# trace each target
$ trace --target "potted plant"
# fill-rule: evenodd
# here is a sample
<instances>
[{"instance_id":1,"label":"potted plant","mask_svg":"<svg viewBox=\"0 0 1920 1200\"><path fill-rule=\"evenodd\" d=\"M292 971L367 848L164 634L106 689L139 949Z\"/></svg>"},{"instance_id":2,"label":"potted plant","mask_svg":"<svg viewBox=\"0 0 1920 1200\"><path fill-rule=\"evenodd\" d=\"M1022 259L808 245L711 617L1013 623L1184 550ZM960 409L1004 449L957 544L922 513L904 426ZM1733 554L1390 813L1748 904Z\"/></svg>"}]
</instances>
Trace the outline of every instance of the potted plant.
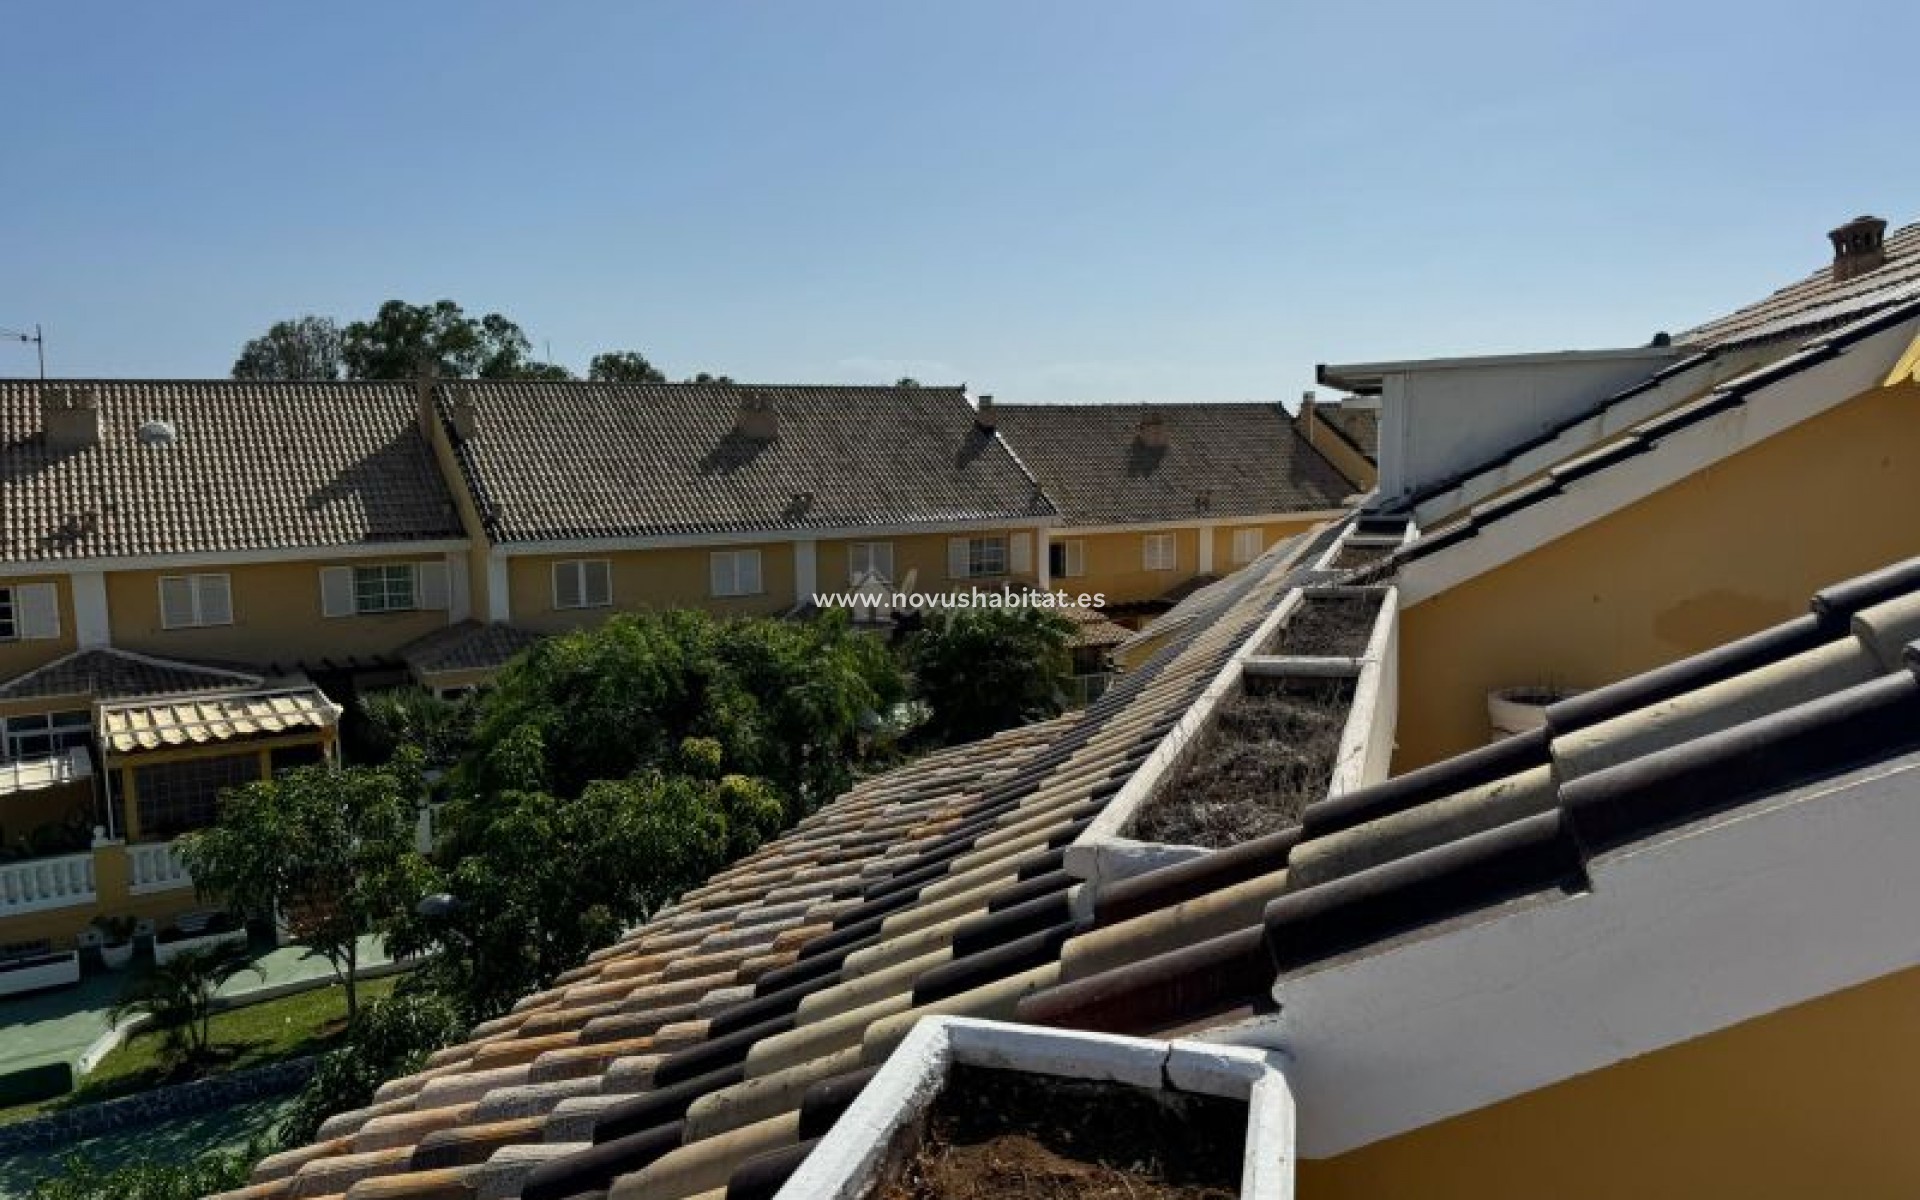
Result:
<instances>
[{"instance_id":1,"label":"potted plant","mask_svg":"<svg viewBox=\"0 0 1920 1200\"><path fill-rule=\"evenodd\" d=\"M1533 730L1545 724L1547 707L1579 694L1579 690L1547 683L1498 689L1488 693L1488 713L1495 741Z\"/></svg>"},{"instance_id":2,"label":"potted plant","mask_svg":"<svg viewBox=\"0 0 1920 1200\"><path fill-rule=\"evenodd\" d=\"M129 916L103 916L95 917L92 924L100 937L97 945L103 965L112 970L122 969L132 960L135 920Z\"/></svg>"}]
</instances>

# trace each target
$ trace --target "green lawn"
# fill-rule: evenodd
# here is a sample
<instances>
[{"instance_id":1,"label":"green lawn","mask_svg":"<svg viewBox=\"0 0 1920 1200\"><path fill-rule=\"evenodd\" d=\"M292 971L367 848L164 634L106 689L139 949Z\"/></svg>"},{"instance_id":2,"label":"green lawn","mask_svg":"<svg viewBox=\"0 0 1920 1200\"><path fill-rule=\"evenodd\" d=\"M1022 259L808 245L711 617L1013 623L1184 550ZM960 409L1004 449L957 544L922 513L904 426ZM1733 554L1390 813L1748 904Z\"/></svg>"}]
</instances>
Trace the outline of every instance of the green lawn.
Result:
<instances>
[{"instance_id":1,"label":"green lawn","mask_svg":"<svg viewBox=\"0 0 1920 1200\"><path fill-rule=\"evenodd\" d=\"M140 1032L109 1053L72 1093L54 1099L0 1110L0 1124L26 1119L54 1109L68 1108L143 1091L157 1086L262 1066L328 1050L344 1031L346 1010L343 991L336 984L215 1014L211 1022L211 1041L217 1060L191 1068L165 1061L162 1036L154 1032ZM389 995L399 977L389 976L360 982L358 991L361 1004Z\"/></svg>"}]
</instances>

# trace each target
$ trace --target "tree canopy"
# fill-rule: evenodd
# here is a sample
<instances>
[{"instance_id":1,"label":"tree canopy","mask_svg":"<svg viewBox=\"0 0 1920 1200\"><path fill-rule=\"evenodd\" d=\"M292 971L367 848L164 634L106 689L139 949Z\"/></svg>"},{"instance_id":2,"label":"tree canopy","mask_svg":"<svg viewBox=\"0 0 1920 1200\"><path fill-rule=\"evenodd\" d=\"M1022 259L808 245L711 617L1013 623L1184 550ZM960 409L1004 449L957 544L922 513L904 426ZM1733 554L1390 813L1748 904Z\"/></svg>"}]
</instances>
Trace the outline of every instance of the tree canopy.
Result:
<instances>
[{"instance_id":1,"label":"tree canopy","mask_svg":"<svg viewBox=\"0 0 1920 1200\"><path fill-rule=\"evenodd\" d=\"M1000 608L980 607L935 612L907 641L907 656L918 694L933 711L928 732L948 743L974 740L1031 721L1056 715L1064 709L1072 673L1071 649L1072 623L1050 611L1036 607Z\"/></svg>"},{"instance_id":2,"label":"tree canopy","mask_svg":"<svg viewBox=\"0 0 1920 1200\"><path fill-rule=\"evenodd\" d=\"M346 370L344 334L336 322L326 317L307 315L277 322L265 333L247 342L233 366L232 375L235 379L281 381L334 381L344 377Z\"/></svg>"},{"instance_id":3,"label":"tree canopy","mask_svg":"<svg viewBox=\"0 0 1920 1200\"><path fill-rule=\"evenodd\" d=\"M617 351L598 354L591 360L587 378L596 381L639 383L666 382L666 376L643 355L634 351Z\"/></svg>"}]
</instances>

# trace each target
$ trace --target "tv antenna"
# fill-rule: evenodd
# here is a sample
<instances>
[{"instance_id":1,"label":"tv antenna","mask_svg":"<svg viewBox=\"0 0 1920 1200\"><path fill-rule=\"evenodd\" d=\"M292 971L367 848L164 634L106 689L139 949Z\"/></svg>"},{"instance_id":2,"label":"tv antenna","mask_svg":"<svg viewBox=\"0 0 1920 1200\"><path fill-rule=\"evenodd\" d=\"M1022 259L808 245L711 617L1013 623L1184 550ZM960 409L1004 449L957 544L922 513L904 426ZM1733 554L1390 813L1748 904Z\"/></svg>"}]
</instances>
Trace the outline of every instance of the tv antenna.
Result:
<instances>
[{"instance_id":1,"label":"tv antenna","mask_svg":"<svg viewBox=\"0 0 1920 1200\"><path fill-rule=\"evenodd\" d=\"M40 380L44 382L46 378L44 347L44 338L41 326L36 323L31 334L21 331L0 327L0 339L17 340L22 343L31 343L36 347Z\"/></svg>"}]
</instances>

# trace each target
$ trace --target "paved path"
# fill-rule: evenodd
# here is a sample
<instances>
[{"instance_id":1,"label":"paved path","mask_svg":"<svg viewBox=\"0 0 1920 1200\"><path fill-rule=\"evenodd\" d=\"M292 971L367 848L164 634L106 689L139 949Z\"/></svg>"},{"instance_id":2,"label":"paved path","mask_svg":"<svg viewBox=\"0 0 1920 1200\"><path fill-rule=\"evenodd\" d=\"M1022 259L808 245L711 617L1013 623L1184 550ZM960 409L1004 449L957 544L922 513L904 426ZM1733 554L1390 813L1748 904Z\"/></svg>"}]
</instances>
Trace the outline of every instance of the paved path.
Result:
<instances>
[{"instance_id":1,"label":"paved path","mask_svg":"<svg viewBox=\"0 0 1920 1200\"><path fill-rule=\"evenodd\" d=\"M88 975L79 985L20 998L0 1000L0 1073L52 1061L74 1061L110 1027L105 1015L132 974L132 970ZM236 977L221 989L221 995L235 999L300 981L332 976L331 966L322 958L308 956L303 948L292 946L271 950L254 958L265 977L248 972ZM362 970L389 962L376 937L362 939L361 964Z\"/></svg>"}]
</instances>

